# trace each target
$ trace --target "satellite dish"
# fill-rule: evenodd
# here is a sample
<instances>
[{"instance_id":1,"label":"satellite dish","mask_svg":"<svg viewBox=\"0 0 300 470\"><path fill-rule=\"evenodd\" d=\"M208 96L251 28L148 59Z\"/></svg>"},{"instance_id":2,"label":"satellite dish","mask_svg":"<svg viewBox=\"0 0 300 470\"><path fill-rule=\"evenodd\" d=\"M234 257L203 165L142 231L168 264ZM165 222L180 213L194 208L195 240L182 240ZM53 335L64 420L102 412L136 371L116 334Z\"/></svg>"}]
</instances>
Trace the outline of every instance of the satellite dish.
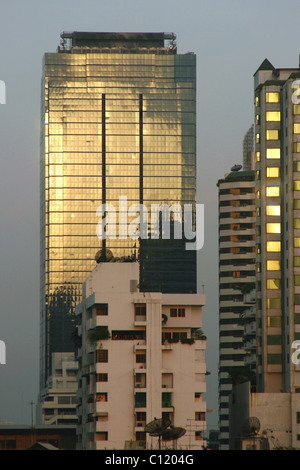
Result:
<instances>
[{"instance_id":1,"label":"satellite dish","mask_svg":"<svg viewBox=\"0 0 300 470\"><path fill-rule=\"evenodd\" d=\"M231 169L232 172L236 172L240 170L242 167L242 165L238 164L239 165L234 165Z\"/></svg>"},{"instance_id":2,"label":"satellite dish","mask_svg":"<svg viewBox=\"0 0 300 470\"><path fill-rule=\"evenodd\" d=\"M259 433L260 428L260 422L258 418L253 416L246 419L242 427L243 434L244 434L248 436L254 435Z\"/></svg>"},{"instance_id":3,"label":"satellite dish","mask_svg":"<svg viewBox=\"0 0 300 470\"><path fill-rule=\"evenodd\" d=\"M170 426L171 422L170 420L166 420L161 418L159 419L154 418L154 420L148 423L145 427L145 432L147 432L152 436L159 436Z\"/></svg>"},{"instance_id":4,"label":"satellite dish","mask_svg":"<svg viewBox=\"0 0 300 470\"><path fill-rule=\"evenodd\" d=\"M185 429L181 427L170 427L170 428L163 431L162 438L165 441L176 440L183 436L186 432L186 429Z\"/></svg>"}]
</instances>

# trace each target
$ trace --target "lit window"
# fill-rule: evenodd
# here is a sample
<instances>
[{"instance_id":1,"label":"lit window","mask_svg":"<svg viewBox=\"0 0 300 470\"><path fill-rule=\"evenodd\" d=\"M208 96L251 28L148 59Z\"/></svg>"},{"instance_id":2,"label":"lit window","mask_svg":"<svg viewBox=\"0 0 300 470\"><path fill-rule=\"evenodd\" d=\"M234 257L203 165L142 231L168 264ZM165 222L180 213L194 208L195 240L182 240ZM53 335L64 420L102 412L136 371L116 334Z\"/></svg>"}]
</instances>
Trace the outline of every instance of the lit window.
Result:
<instances>
[{"instance_id":1,"label":"lit window","mask_svg":"<svg viewBox=\"0 0 300 470\"><path fill-rule=\"evenodd\" d=\"M293 164L293 170L296 172L300 172L300 161L295 161Z\"/></svg>"},{"instance_id":2,"label":"lit window","mask_svg":"<svg viewBox=\"0 0 300 470\"><path fill-rule=\"evenodd\" d=\"M267 326L270 327L280 327L281 325L281 317L279 316L268 316L267 319Z\"/></svg>"},{"instance_id":3,"label":"lit window","mask_svg":"<svg viewBox=\"0 0 300 470\"><path fill-rule=\"evenodd\" d=\"M267 233L272 233L274 234L279 233L277 234L281 233L281 224L279 223L267 223L266 225L266 229Z\"/></svg>"},{"instance_id":4,"label":"lit window","mask_svg":"<svg viewBox=\"0 0 300 470\"><path fill-rule=\"evenodd\" d=\"M280 269L280 260L267 260L267 270L272 271L270 270L279 271Z\"/></svg>"},{"instance_id":5,"label":"lit window","mask_svg":"<svg viewBox=\"0 0 300 470\"><path fill-rule=\"evenodd\" d=\"M275 186L271 187L266 187L266 196L271 197L276 197L280 196L280 187L278 186Z\"/></svg>"},{"instance_id":6,"label":"lit window","mask_svg":"<svg viewBox=\"0 0 300 470\"><path fill-rule=\"evenodd\" d=\"M279 279L267 279L267 287L268 289L277 290L281 288L281 280Z\"/></svg>"},{"instance_id":7,"label":"lit window","mask_svg":"<svg viewBox=\"0 0 300 470\"><path fill-rule=\"evenodd\" d=\"M300 114L300 105L294 105L293 108L293 114L296 115Z\"/></svg>"},{"instance_id":8,"label":"lit window","mask_svg":"<svg viewBox=\"0 0 300 470\"><path fill-rule=\"evenodd\" d=\"M300 132L300 123L294 123L294 132L295 134L299 134Z\"/></svg>"},{"instance_id":9,"label":"lit window","mask_svg":"<svg viewBox=\"0 0 300 470\"><path fill-rule=\"evenodd\" d=\"M281 307L281 298L267 298L267 309L280 309ZM278 326L276 325L267 325L270 326ZM272 318L271 316L270 318Z\"/></svg>"},{"instance_id":10,"label":"lit window","mask_svg":"<svg viewBox=\"0 0 300 470\"><path fill-rule=\"evenodd\" d=\"M300 152L300 142L295 142L293 145L293 151L296 153Z\"/></svg>"},{"instance_id":11,"label":"lit window","mask_svg":"<svg viewBox=\"0 0 300 470\"><path fill-rule=\"evenodd\" d=\"M280 175L280 168L278 167L268 167L267 170L267 177L279 177Z\"/></svg>"},{"instance_id":12,"label":"lit window","mask_svg":"<svg viewBox=\"0 0 300 470\"><path fill-rule=\"evenodd\" d=\"M260 151L256 152L256 161L259 162L260 162L260 152L258 152Z\"/></svg>"},{"instance_id":13,"label":"lit window","mask_svg":"<svg viewBox=\"0 0 300 470\"><path fill-rule=\"evenodd\" d=\"M280 111L270 111L266 112L266 120L269 121L277 122L280 121L281 115Z\"/></svg>"},{"instance_id":14,"label":"lit window","mask_svg":"<svg viewBox=\"0 0 300 470\"><path fill-rule=\"evenodd\" d=\"M279 103L280 99L280 97L279 92L267 92L266 95L266 102L269 103Z\"/></svg>"},{"instance_id":15,"label":"lit window","mask_svg":"<svg viewBox=\"0 0 300 470\"><path fill-rule=\"evenodd\" d=\"M267 252L280 252L281 250L281 242L279 241L267 241Z\"/></svg>"},{"instance_id":16,"label":"lit window","mask_svg":"<svg viewBox=\"0 0 300 470\"><path fill-rule=\"evenodd\" d=\"M300 199L294 199L293 204L293 208L297 210L299 210L300 208Z\"/></svg>"},{"instance_id":17,"label":"lit window","mask_svg":"<svg viewBox=\"0 0 300 470\"><path fill-rule=\"evenodd\" d=\"M256 143L259 143L260 141L260 135L258 132L256 135Z\"/></svg>"},{"instance_id":18,"label":"lit window","mask_svg":"<svg viewBox=\"0 0 300 470\"><path fill-rule=\"evenodd\" d=\"M266 215L271 216L280 216L280 206L278 205L269 205L267 206L266 207Z\"/></svg>"},{"instance_id":19,"label":"lit window","mask_svg":"<svg viewBox=\"0 0 300 470\"><path fill-rule=\"evenodd\" d=\"M255 98L255 103L256 107L260 106L260 98L258 94Z\"/></svg>"},{"instance_id":20,"label":"lit window","mask_svg":"<svg viewBox=\"0 0 300 470\"><path fill-rule=\"evenodd\" d=\"M294 181L293 184L294 190L300 190L300 181Z\"/></svg>"},{"instance_id":21,"label":"lit window","mask_svg":"<svg viewBox=\"0 0 300 470\"><path fill-rule=\"evenodd\" d=\"M280 157L280 148L268 148L266 151L266 158L269 159L279 159Z\"/></svg>"},{"instance_id":22,"label":"lit window","mask_svg":"<svg viewBox=\"0 0 300 470\"><path fill-rule=\"evenodd\" d=\"M300 265L300 258L299 256L295 256L294 259L294 265L295 267L299 267Z\"/></svg>"},{"instance_id":23,"label":"lit window","mask_svg":"<svg viewBox=\"0 0 300 470\"><path fill-rule=\"evenodd\" d=\"M300 246L300 237L295 237L294 240L294 246L295 248L299 248Z\"/></svg>"},{"instance_id":24,"label":"lit window","mask_svg":"<svg viewBox=\"0 0 300 470\"><path fill-rule=\"evenodd\" d=\"M267 130L266 133L266 139L269 140L278 140L279 138L279 131L277 130Z\"/></svg>"},{"instance_id":25,"label":"lit window","mask_svg":"<svg viewBox=\"0 0 300 470\"><path fill-rule=\"evenodd\" d=\"M300 284L300 275L295 275L294 278L294 284L295 286L299 286Z\"/></svg>"}]
</instances>

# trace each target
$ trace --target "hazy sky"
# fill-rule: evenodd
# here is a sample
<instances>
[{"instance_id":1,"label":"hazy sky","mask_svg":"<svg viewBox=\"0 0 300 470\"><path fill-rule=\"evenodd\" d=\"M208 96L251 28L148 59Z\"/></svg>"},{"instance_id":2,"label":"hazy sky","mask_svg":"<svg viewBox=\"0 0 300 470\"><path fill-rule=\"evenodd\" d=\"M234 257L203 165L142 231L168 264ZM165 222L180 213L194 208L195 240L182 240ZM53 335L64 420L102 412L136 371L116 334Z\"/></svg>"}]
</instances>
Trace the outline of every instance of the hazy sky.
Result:
<instances>
[{"instance_id":1,"label":"hazy sky","mask_svg":"<svg viewBox=\"0 0 300 470\"><path fill-rule=\"evenodd\" d=\"M253 121L253 75L264 59L268 58L275 67L298 67L300 48L299 20L300 0L254 0L247 2L240 0L109 0L52 0L47 2L39 0L0 0L0 79L6 82L6 105L0 104L0 155L1 161L0 184L0 340L5 341L7 349L7 364L0 366L0 421L7 420L20 424L29 424L31 417L30 401L37 401L39 368L39 146L40 90L43 53L56 51L62 31L176 32L179 54L191 51L197 53L198 151L198 172L199 180L198 203L205 203L205 244L199 255L199 285L202 292L202 283L207 294L203 328L207 337L207 367L211 374L207 379L208 391L206 398L209 407L215 410L208 417L210 426L217 425L218 312L217 180L235 164L242 162L242 140Z\"/></svg>"}]
</instances>

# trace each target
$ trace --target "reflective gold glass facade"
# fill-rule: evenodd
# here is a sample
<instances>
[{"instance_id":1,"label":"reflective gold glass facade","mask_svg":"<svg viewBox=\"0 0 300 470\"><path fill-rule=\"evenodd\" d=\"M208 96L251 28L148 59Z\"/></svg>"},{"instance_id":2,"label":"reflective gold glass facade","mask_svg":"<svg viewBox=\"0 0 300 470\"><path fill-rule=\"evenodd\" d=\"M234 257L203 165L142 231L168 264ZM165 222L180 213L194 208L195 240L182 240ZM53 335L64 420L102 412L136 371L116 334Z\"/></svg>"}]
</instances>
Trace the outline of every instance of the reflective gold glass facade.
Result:
<instances>
[{"instance_id":1,"label":"reflective gold glass facade","mask_svg":"<svg viewBox=\"0 0 300 470\"><path fill-rule=\"evenodd\" d=\"M69 350L72 345L67 324L72 328L75 306L80 299L81 285L95 265L95 255L101 249L110 249L114 257L121 258L138 255L138 242L129 237L120 240L118 222L115 239L108 239L104 242L97 237L96 231L100 218L96 213L98 206L104 203L113 205L119 222L119 197L127 197L128 207L139 202L150 208L151 203L183 204L196 202L196 134L195 83L196 63L194 54L177 54L175 49L165 47L163 35L159 46L144 42L143 46L127 47L126 39L121 47L114 47L113 41L104 44L98 43L98 49L89 46L89 37L81 44L85 47L72 47L72 37L68 47L56 53L45 53L43 68L41 163L41 366L42 382L48 376L51 352ZM195 274L196 264L190 267Z\"/></svg>"}]
</instances>

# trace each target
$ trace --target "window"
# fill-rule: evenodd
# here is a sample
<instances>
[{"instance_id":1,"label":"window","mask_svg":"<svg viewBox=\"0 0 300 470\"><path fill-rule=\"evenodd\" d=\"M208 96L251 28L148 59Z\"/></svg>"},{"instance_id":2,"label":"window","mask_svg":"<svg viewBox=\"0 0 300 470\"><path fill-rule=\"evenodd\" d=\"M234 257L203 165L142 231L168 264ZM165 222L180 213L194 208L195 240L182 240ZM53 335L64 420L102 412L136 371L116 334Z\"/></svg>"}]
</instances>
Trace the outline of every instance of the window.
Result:
<instances>
[{"instance_id":1,"label":"window","mask_svg":"<svg viewBox=\"0 0 300 470\"><path fill-rule=\"evenodd\" d=\"M97 393L96 396L96 402L107 402L108 398L107 397L107 393Z\"/></svg>"},{"instance_id":2,"label":"window","mask_svg":"<svg viewBox=\"0 0 300 470\"><path fill-rule=\"evenodd\" d=\"M162 407L172 407L172 393L170 392L162 392Z\"/></svg>"},{"instance_id":3,"label":"window","mask_svg":"<svg viewBox=\"0 0 300 470\"><path fill-rule=\"evenodd\" d=\"M100 304L95 307L95 312L96 316L104 316L108 315L108 305L106 304Z\"/></svg>"},{"instance_id":4,"label":"window","mask_svg":"<svg viewBox=\"0 0 300 470\"><path fill-rule=\"evenodd\" d=\"M177 308L171 308L170 311L170 317L185 317L185 308L175 307Z\"/></svg>"},{"instance_id":5,"label":"window","mask_svg":"<svg viewBox=\"0 0 300 470\"><path fill-rule=\"evenodd\" d=\"M135 315L138 316L146 316L146 304L135 304Z\"/></svg>"},{"instance_id":6,"label":"window","mask_svg":"<svg viewBox=\"0 0 300 470\"><path fill-rule=\"evenodd\" d=\"M294 132L295 134L299 134L300 132L300 123L294 123Z\"/></svg>"},{"instance_id":7,"label":"window","mask_svg":"<svg viewBox=\"0 0 300 470\"><path fill-rule=\"evenodd\" d=\"M267 241L266 245L267 251L268 252L280 252L281 250L281 242L279 241Z\"/></svg>"},{"instance_id":8,"label":"window","mask_svg":"<svg viewBox=\"0 0 300 470\"><path fill-rule=\"evenodd\" d=\"M108 439L108 432L96 432L96 441L107 441Z\"/></svg>"},{"instance_id":9,"label":"window","mask_svg":"<svg viewBox=\"0 0 300 470\"><path fill-rule=\"evenodd\" d=\"M294 199L293 203L293 207L295 210L300 209L300 199Z\"/></svg>"},{"instance_id":10,"label":"window","mask_svg":"<svg viewBox=\"0 0 300 470\"><path fill-rule=\"evenodd\" d=\"M278 186L270 186L266 187L266 196L271 197L276 197L280 196L280 187Z\"/></svg>"},{"instance_id":11,"label":"window","mask_svg":"<svg viewBox=\"0 0 300 470\"><path fill-rule=\"evenodd\" d=\"M142 407L146 407L146 392L137 392L135 395L135 407L138 408Z\"/></svg>"},{"instance_id":12,"label":"window","mask_svg":"<svg viewBox=\"0 0 300 470\"><path fill-rule=\"evenodd\" d=\"M197 392L193 395L195 396L195 401L200 402L202 401L202 394L201 392Z\"/></svg>"},{"instance_id":13,"label":"window","mask_svg":"<svg viewBox=\"0 0 300 470\"><path fill-rule=\"evenodd\" d=\"M96 362L105 363L103 362L107 363L108 361L108 350L101 349L100 351L100 349L96 351Z\"/></svg>"},{"instance_id":14,"label":"window","mask_svg":"<svg viewBox=\"0 0 300 470\"><path fill-rule=\"evenodd\" d=\"M268 335L267 338L267 344L270 345L281 345L281 335Z\"/></svg>"},{"instance_id":15,"label":"window","mask_svg":"<svg viewBox=\"0 0 300 470\"><path fill-rule=\"evenodd\" d=\"M136 362L139 363L146 363L146 352L142 351L144 352L137 352L136 355Z\"/></svg>"},{"instance_id":16,"label":"window","mask_svg":"<svg viewBox=\"0 0 300 470\"><path fill-rule=\"evenodd\" d=\"M280 148L270 148L266 149L266 158L269 159L280 159Z\"/></svg>"},{"instance_id":17,"label":"window","mask_svg":"<svg viewBox=\"0 0 300 470\"><path fill-rule=\"evenodd\" d=\"M280 95L279 92L267 92L266 95L266 102L269 103L279 103L280 99Z\"/></svg>"},{"instance_id":18,"label":"window","mask_svg":"<svg viewBox=\"0 0 300 470\"><path fill-rule=\"evenodd\" d=\"M281 307L281 298L267 298L267 309L280 309Z\"/></svg>"},{"instance_id":19,"label":"window","mask_svg":"<svg viewBox=\"0 0 300 470\"><path fill-rule=\"evenodd\" d=\"M267 205L266 208L266 215L269 216L280 216L280 206L278 205Z\"/></svg>"},{"instance_id":20,"label":"window","mask_svg":"<svg viewBox=\"0 0 300 470\"><path fill-rule=\"evenodd\" d=\"M300 189L300 181L294 181L293 184L293 188L295 191L299 191Z\"/></svg>"},{"instance_id":21,"label":"window","mask_svg":"<svg viewBox=\"0 0 300 470\"><path fill-rule=\"evenodd\" d=\"M300 305L300 294L295 294L294 297L294 304L296 305Z\"/></svg>"},{"instance_id":22,"label":"window","mask_svg":"<svg viewBox=\"0 0 300 470\"><path fill-rule=\"evenodd\" d=\"M295 161L297 162L293 162L293 168L294 172L300 172L300 161Z\"/></svg>"},{"instance_id":23,"label":"window","mask_svg":"<svg viewBox=\"0 0 300 470\"><path fill-rule=\"evenodd\" d=\"M195 420L198 421L205 421L205 412L195 412Z\"/></svg>"},{"instance_id":24,"label":"window","mask_svg":"<svg viewBox=\"0 0 300 470\"><path fill-rule=\"evenodd\" d=\"M281 327L281 317L279 316L268 316L267 319L267 326L270 327Z\"/></svg>"},{"instance_id":25,"label":"window","mask_svg":"<svg viewBox=\"0 0 300 470\"><path fill-rule=\"evenodd\" d=\"M280 111L267 111L266 114L266 120L270 122L270 121L275 122L276 122L280 121L281 117L281 115Z\"/></svg>"},{"instance_id":26,"label":"window","mask_svg":"<svg viewBox=\"0 0 300 470\"><path fill-rule=\"evenodd\" d=\"M300 237L295 237L294 240L294 246L295 248L299 248L300 246Z\"/></svg>"},{"instance_id":27,"label":"window","mask_svg":"<svg viewBox=\"0 0 300 470\"><path fill-rule=\"evenodd\" d=\"M299 267L300 265L300 258L299 256L295 256L294 259L294 265L295 267Z\"/></svg>"},{"instance_id":28,"label":"window","mask_svg":"<svg viewBox=\"0 0 300 470\"><path fill-rule=\"evenodd\" d=\"M279 131L277 130L267 130L266 133L266 140L278 140L279 138Z\"/></svg>"},{"instance_id":29,"label":"window","mask_svg":"<svg viewBox=\"0 0 300 470\"><path fill-rule=\"evenodd\" d=\"M258 150L256 153L256 161L259 162L260 162L260 153Z\"/></svg>"},{"instance_id":30,"label":"window","mask_svg":"<svg viewBox=\"0 0 300 470\"><path fill-rule=\"evenodd\" d=\"M300 229L300 219L294 219L294 229Z\"/></svg>"},{"instance_id":31,"label":"window","mask_svg":"<svg viewBox=\"0 0 300 470\"><path fill-rule=\"evenodd\" d=\"M296 153L300 152L300 142L294 142L293 147L293 151Z\"/></svg>"},{"instance_id":32,"label":"window","mask_svg":"<svg viewBox=\"0 0 300 470\"><path fill-rule=\"evenodd\" d=\"M267 177L279 177L280 175L280 168L278 167L267 167Z\"/></svg>"},{"instance_id":33,"label":"window","mask_svg":"<svg viewBox=\"0 0 300 470\"><path fill-rule=\"evenodd\" d=\"M107 382L108 380L108 374L106 373L99 373L97 374L96 375L96 382Z\"/></svg>"},{"instance_id":34,"label":"window","mask_svg":"<svg viewBox=\"0 0 300 470\"><path fill-rule=\"evenodd\" d=\"M267 279L267 287L268 289L277 290L281 288L281 280L279 279Z\"/></svg>"},{"instance_id":35,"label":"window","mask_svg":"<svg viewBox=\"0 0 300 470\"><path fill-rule=\"evenodd\" d=\"M281 364L282 359L280 354L268 354L267 357L267 364L274 365L276 365Z\"/></svg>"},{"instance_id":36,"label":"window","mask_svg":"<svg viewBox=\"0 0 300 470\"><path fill-rule=\"evenodd\" d=\"M256 135L256 143L259 143L260 141L260 135L258 132Z\"/></svg>"},{"instance_id":37,"label":"window","mask_svg":"<svg viewBox=\"0 0 300 470\"><path fill-rule=\"evenodd\" d=\"M295 275L294 278L294 284L295 286L299 286L300 284L300 275Z\"/></svg>"},{"instance_id":38,"label":"window","mask_svg":"<svg viewBox=\"0 0 300 470\"><path fill-rule=\"evenodd\" d=\"M279 271L280 269L280 260L267 260L267 270L272 271L270 270Z\"/></svg>"},{"instance_id":39,"label":"window","mask_svg":"<svg viewBox=\"0 0 300 470\"><path fill-rule=\"evenodd\" d=\"M278 235L281 231L281 224L279 223L267 223L266 225L266 229L267 233L271 233L275 234L278 233Z\"/></svg>"}]
</instances>

